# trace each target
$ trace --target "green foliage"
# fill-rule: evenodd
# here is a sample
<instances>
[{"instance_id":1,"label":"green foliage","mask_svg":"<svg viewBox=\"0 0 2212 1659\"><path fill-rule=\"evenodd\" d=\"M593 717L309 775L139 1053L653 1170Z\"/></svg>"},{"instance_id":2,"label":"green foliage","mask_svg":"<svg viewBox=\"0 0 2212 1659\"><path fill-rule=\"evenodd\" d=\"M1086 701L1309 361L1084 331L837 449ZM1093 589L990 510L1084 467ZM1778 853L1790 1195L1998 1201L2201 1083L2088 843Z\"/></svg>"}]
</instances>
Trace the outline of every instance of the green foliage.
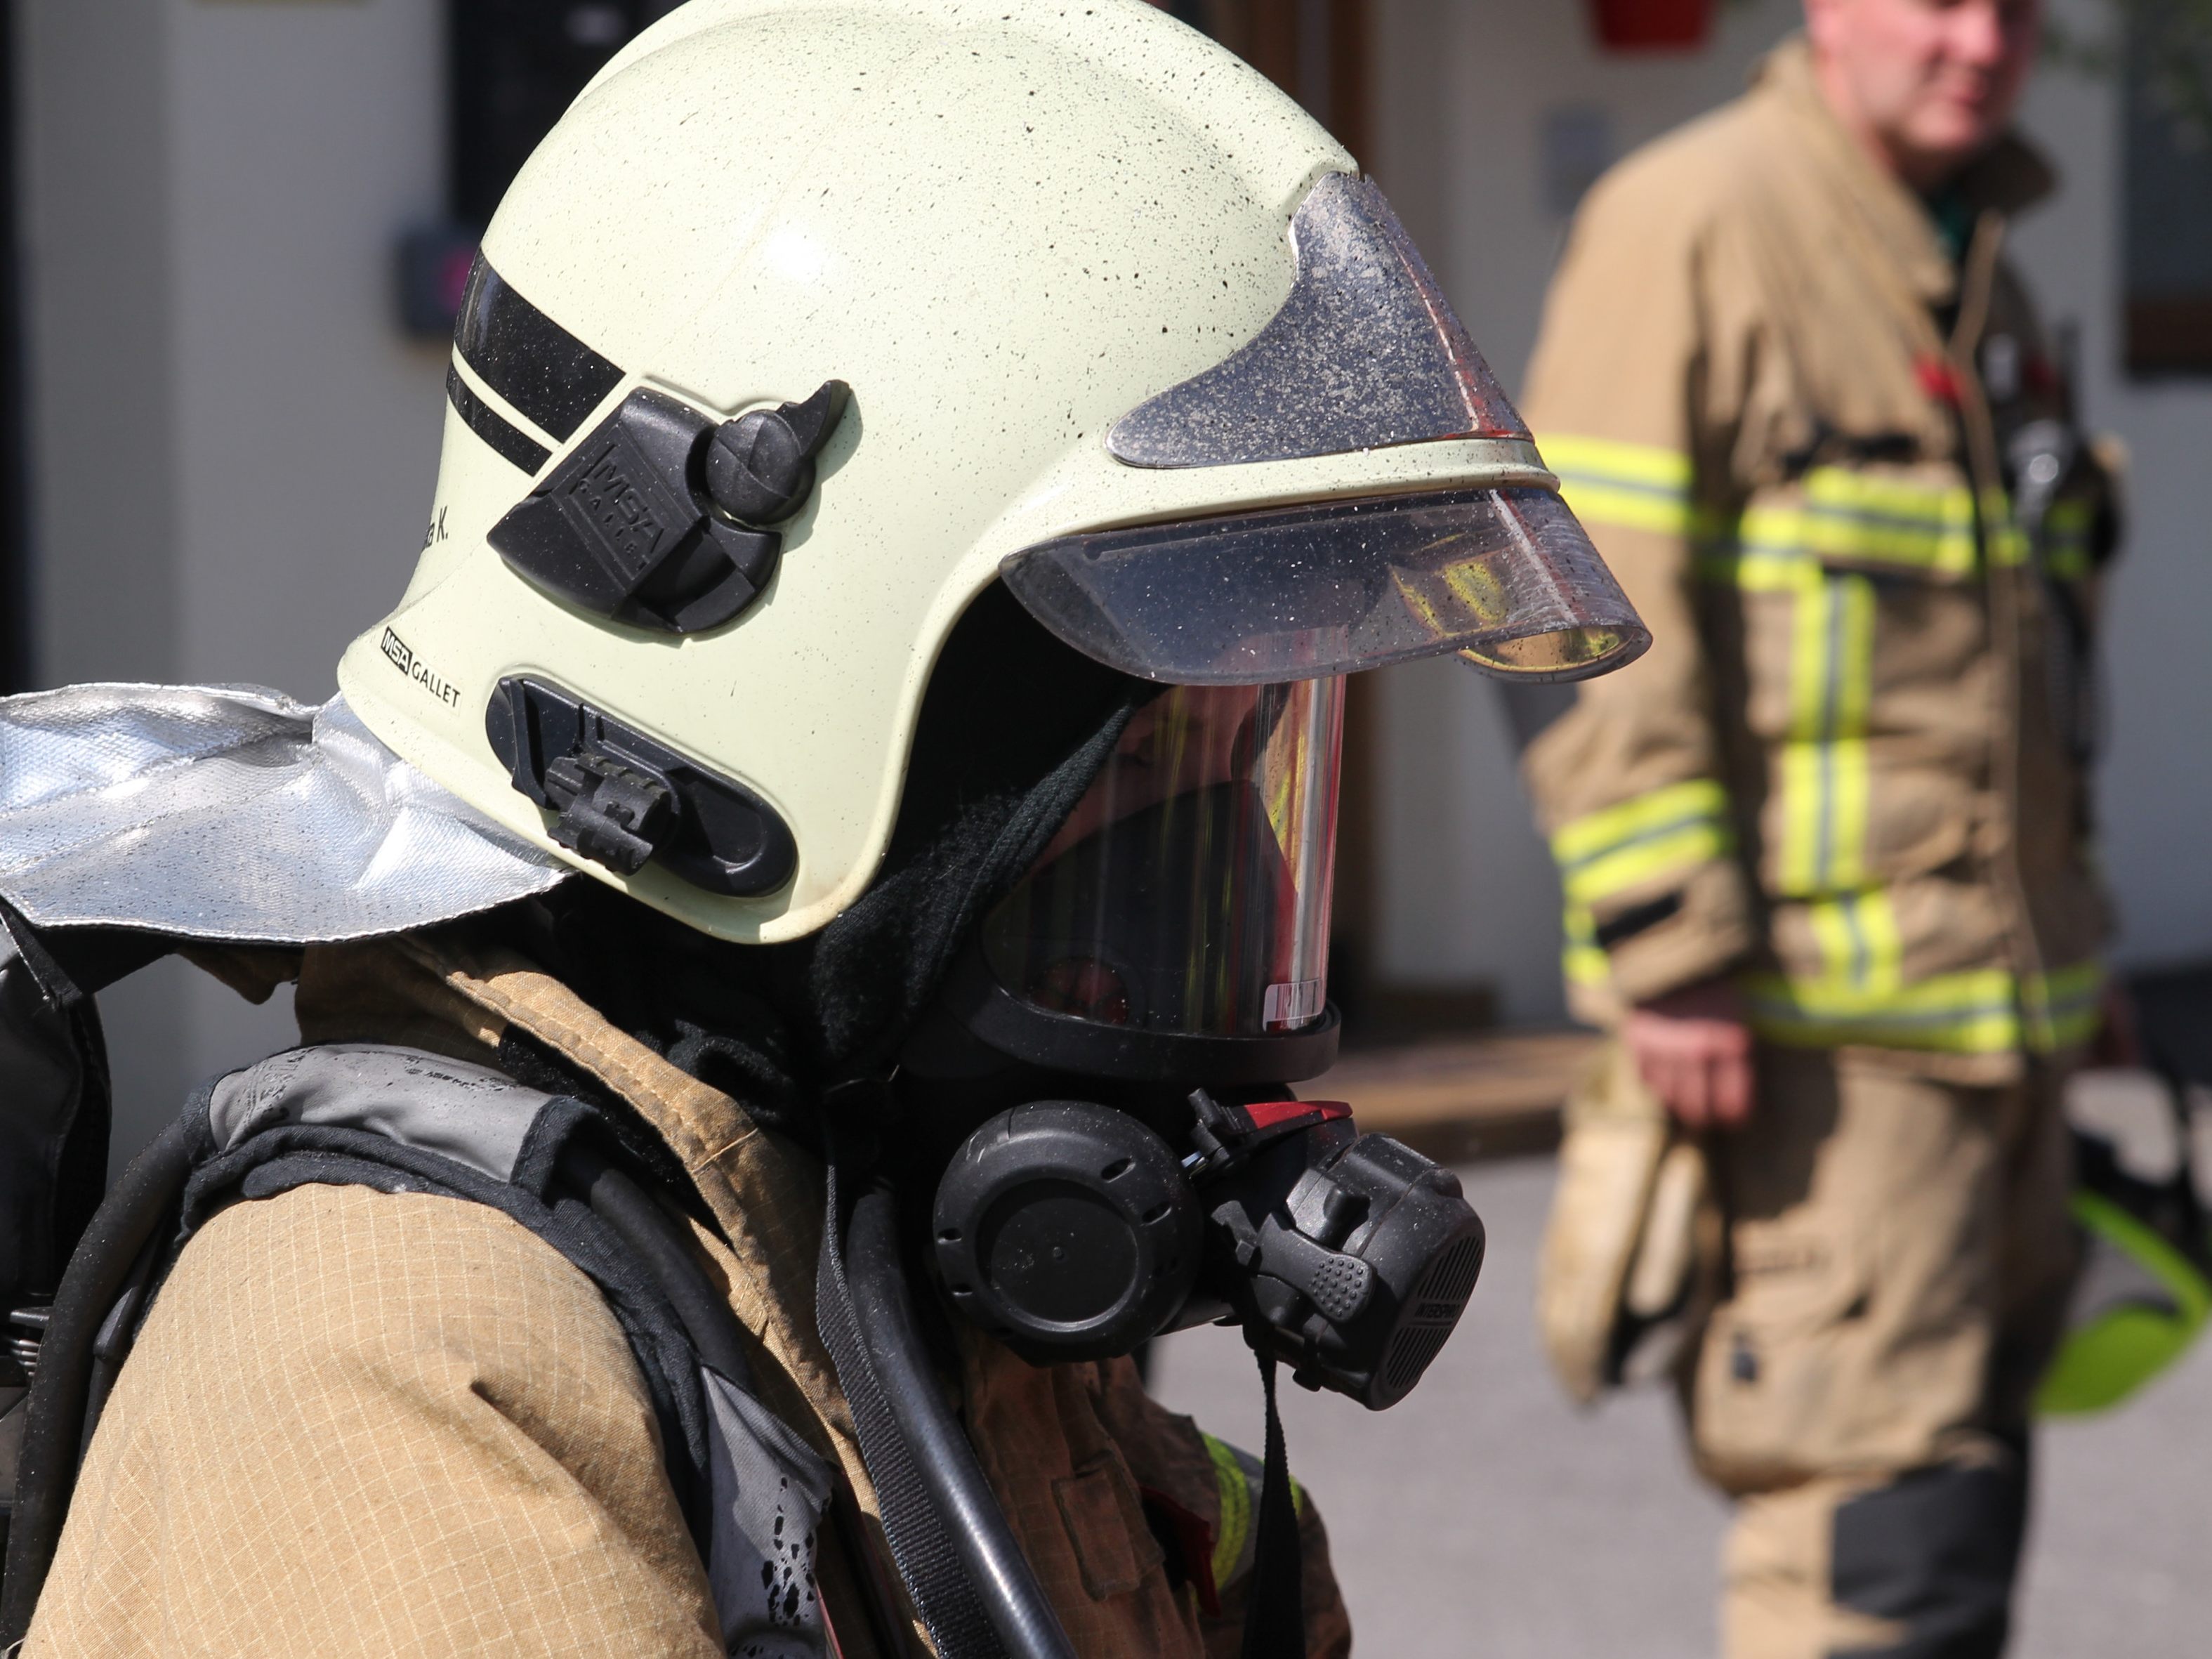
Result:
<instances>
[{"instance_id":1,"label":"green foliage","mask_svg":"<svg viewBox=\"0 0 2212 1659\"><path fill-rule=\"evenodd\" d=\"M2212 141L2212 0L2106 0L2111 23L2103 34L2079 33L2053 17L2045 25L2046 59L2090 76L2106 76L2130 70L2141 76L2144 92L2173 123L2177 139L2194 148Z\"/></svg>"}]
</instances>

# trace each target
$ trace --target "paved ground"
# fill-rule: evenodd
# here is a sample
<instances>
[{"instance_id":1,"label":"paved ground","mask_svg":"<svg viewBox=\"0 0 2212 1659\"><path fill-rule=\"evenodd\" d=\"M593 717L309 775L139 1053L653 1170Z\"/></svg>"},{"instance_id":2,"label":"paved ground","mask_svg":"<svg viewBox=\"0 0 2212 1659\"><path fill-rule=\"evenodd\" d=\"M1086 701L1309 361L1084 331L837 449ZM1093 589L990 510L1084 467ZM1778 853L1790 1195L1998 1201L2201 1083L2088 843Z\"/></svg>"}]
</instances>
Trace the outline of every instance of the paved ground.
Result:
<instances>
[{"instance_id":1,"label":"paved ground","mask_svg":"<svg viewBox=\"0 0 2212 1659\"><path fill-rule=\"evenodd\" d=\"M1534 1248L1553 1178L1548 1159L1524 1159L1462 1170L1491 1237L1489 1266L1462 1326L1416 1394L1389 1413L1370 1417L1346 1401L1287 1390L1285 1417L1293 1467L1322 1504L1364 1659L1697 1659L1715 1650L1711 1584L1725 1511L1688 1477L1666 1401L1650 1392L1614 1401L1586 1416L1567 1405L1542 1365L1531 1322ZM2045 1435L2033 1556L2014 1659L2155 1659L2212 1651L2212 1341L2119 1414L2056 1427ZM1224 1436L1256 1448L1261 1437L1257 1373L1235 1334L1211 1328L1169 1338L1159 1348L1156 1391Z\"/></svg>"}]
</instances>

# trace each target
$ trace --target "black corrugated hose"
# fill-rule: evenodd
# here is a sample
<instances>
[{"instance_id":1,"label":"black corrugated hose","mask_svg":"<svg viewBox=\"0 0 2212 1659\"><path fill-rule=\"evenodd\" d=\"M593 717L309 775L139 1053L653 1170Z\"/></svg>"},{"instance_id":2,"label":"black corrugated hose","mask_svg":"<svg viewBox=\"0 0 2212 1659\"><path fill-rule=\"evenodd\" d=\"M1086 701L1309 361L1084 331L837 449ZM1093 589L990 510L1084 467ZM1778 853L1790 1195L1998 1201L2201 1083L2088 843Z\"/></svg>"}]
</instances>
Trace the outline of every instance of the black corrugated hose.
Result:
<instances>
[{"instance_id":1,"label":"black corrugated hose","mask_svg":"<svg viewBox=\"0 0 2212 1659\"><path fill-rule=\"evenodd\" d=\"M1074 1650L1004 1516L962 1428L945 1403L916 1321L899 1248L894 1200L886 1188L871 1185L854 1198L845 1231L843 1262L855 1333L923 1484L1007 1659L1074 1659Z\"/></svg>"},{"instance_id":2,"label":"black corrugated hose","mask_svg":"<svg viewBox=\"0 0 2212 1659\"><path fill-rule=\"evenodd\" d=\"M131 1165L94 1215L70 1259L56 1296L32 1387L0 1598L0 1649L23 1638L54 1557L76 1477L98 1333L146 1245L174 1208L191 1165L185 1122L173 1122Z\"/></svg>"}]
</instances>

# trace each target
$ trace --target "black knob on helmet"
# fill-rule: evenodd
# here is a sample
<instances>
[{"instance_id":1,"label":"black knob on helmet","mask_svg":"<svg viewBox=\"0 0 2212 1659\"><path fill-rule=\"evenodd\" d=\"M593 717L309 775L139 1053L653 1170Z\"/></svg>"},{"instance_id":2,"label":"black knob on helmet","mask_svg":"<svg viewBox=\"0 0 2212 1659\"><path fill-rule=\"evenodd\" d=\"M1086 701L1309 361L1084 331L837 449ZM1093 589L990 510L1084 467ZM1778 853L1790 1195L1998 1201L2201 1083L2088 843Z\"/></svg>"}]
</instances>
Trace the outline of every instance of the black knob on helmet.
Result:
<instances>
[{"instance_id":1,"label":"black knob on helmet","mask_svg":"<svg viewBox=\"0 0 2212 1659\"><path fill-rule=\"evenodd\" d=\"M779 522L796 513L813 489L816 474L814 458L842 411L848 392L843 382L830 380L803 403L787 403L775 410L755 410L721 424L713 435L705 456L704 472L708 492L717 506L741 524L757 528Z\"/></svg>"}]
</instances>

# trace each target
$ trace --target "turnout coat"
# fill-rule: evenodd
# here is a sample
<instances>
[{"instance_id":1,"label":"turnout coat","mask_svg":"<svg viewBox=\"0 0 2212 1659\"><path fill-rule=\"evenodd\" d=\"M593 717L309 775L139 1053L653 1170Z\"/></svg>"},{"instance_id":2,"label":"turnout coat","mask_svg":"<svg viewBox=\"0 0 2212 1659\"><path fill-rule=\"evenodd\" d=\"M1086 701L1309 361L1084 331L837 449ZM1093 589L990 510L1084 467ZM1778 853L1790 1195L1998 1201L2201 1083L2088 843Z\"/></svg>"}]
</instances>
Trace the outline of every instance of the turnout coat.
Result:
<instances>
[{"instance_id":1,"label":"turnout coat","mask_svg":"<svg viewBox=\"0 0 2212 1659\"><path fill-rule=\"evenodd\" d=\"M1569 982L1581 1012L1605 1022L1628 1003L1725 973L1743 986L1759 1035L1783 1045L1875 1048L1962 1083L2017 1075L2024 1051L2063 1051L2094 1031L2106 910L2093 872L2084 771L2095 724L2088 629L2097 572L2113 540L2112 470L2075 436L2062 367L2002 252L2008 216L2051 187L2044 164L2008 137L1931 203L1877 168L1826 111L1801 40L1772 54L1744 98L1638 154L1599 183L1580 213L1552 294L1523 406L1548 465L1656 636L1644 660L1566 693L1521 695L1526 774L1564 878Z\"/></svg>"}]
</instances>

